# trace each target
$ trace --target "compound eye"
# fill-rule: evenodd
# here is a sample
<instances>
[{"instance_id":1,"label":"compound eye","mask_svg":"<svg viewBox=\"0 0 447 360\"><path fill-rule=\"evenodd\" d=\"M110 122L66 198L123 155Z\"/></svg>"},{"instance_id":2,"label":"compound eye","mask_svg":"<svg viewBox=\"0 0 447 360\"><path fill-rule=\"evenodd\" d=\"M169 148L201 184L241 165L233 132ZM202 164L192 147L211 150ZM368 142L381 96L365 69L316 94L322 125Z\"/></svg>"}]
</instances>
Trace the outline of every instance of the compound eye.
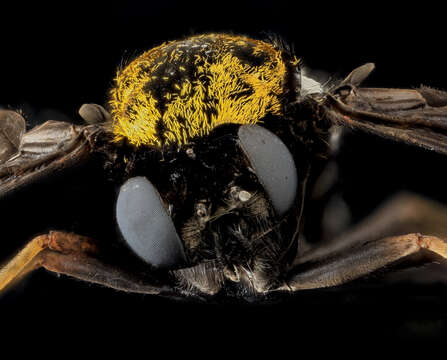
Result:
<instances>
[{"instance_id":1,"label":"compound eye","mask_svg":"<svg viewBox=\"0 0 447 360\"><path fill-rule=\"evenodd\" d=\"M116 206L116 212L117 222L122 235L128 245L138 256L151 265L162 268L168 268L179 264L185 260L185 256L182 243L177 233L172 220L169 215L162 202L159 193L151 183L144 177L135 177L130 179L121 186Z\"/></svg>"},{"instance_id":2,"label":"compound eye","mask_svg":"<svg viewBox=\"0 0 447 360\"><path fill-rule=\"evenodd\" d=\"M274 134L261 126L253 125L245 125L240 127L238 133L240 144L247 156L258 178L268 195L278 215L282 215L290 209L296 197L298 179L295 163L290 152L282 141Z\"/></svg>"}]
</instances>

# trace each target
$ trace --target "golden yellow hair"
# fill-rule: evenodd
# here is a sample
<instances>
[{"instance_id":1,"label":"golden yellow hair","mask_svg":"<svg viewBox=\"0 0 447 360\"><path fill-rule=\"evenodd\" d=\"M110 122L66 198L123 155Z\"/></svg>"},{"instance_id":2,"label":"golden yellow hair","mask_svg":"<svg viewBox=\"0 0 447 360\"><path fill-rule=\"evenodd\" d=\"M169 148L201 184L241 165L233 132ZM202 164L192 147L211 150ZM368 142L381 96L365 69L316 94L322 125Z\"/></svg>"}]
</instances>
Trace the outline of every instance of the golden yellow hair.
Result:
<instances>
[{"instance_id":1,"label":"golden yellow hair","mask_svg":"<svg viewBox=\"0 0 447 360\"><path fill-rule=\"evenodd\" d=\"M253 124L259 122L266 114L281 115L283 110L281 100L284 93L287 69L281 51L268 43L240 36L221 34L208 34L188 38L184 40L169 42L143 53L117 74L114 86L111 91L109 103L113 120L113 130L116 141L125 138L133 145L163 146L170 144L182 145L188 143L194 137L206 135L219 125L228 123L243 124Z\"/></svg>"}]
</instances>

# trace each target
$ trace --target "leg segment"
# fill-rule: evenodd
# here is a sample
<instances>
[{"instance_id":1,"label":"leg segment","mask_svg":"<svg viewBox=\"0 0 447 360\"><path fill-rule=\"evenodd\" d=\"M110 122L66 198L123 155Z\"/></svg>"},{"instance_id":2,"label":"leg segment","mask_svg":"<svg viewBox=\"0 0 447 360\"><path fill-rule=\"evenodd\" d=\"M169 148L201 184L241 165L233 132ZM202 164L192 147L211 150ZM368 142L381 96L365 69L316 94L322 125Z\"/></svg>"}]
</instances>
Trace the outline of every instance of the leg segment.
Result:
<instances>
[{"instance_id":1,"label":"leg segment","mask_svg":"<svg viewBox=\"0 0 447 360\"><path fill-rule=\"evenodd\" d=\"M153 294L171 290L168 286L156 285L145 276L129 273L124 270L102 261L99 256L99 250L91 239L71 233L54 231L47 234L38 236L32 240L5 266L0 269L0 292L27 273L39 267L43 267L51 271L75 277L87 281L100 284L120 290L134 292Z\"/></svg>"},{"instance_id":2,"label":"leg segment","mask_svg":"<svg viewBox=\"0 0 447 360\"><path fill-rule=\"evenodd\" d=\"M331 241L318 246L298 255L294 262L294 266L312 261L312 262L327 258L334 254L354 246L374 240L396 235L412 233L420 233L439 236L443 238L447 238L447 207L439 203L411 193L401 193L390 199L372 214L351 229Z\"/></svg>"},{"instance_id":3,"label":"leg segment","mask_svg":"<svg viewBox=\"0 0 447 360\"><path fill-rule=\"evenodd\" d=\"M425 236L418 234L410 234L385 238L370 242L337 255L323 262L312 264L301 272L295 268L295 274L292 274L286 284L279 288L279 290L288 290L293 291L305 289L310 289L328 287L339 285L361 277L403 258L420 251L426 249L447 259L447 241L441 238L433 236Z\"/></svg>"},{"instance_id":4,"label":"leg segment","mask_svg":"<svg viewBox=\"0 0 447 360\"><path fill-rule=\"evenodd\" d=\"M80 236L72 233L53 231L48 234L40 235L31 240L15 257L0 270L0 291L16 280L18 280L27 273L41 266L46 266L42 261L44 257L43 254L50 251L54 253L65 254L94 254L99 251L89 238Z\"/></svg>"},{"instance_id":5,"label":"leg segment","mask_svg":"<svg viewBox=\"0 0 447 360\"><path fill-rule=\"evenodd\" d=\"M34 260L42 251L48 247L49 237L48 235L40 235L35 238L28 243L13 259L2 268L0 268L0 292L8 285L14 281L19 279L28 272L33 269L32 263L33 265Z\"/></svg>"}]
</instances>

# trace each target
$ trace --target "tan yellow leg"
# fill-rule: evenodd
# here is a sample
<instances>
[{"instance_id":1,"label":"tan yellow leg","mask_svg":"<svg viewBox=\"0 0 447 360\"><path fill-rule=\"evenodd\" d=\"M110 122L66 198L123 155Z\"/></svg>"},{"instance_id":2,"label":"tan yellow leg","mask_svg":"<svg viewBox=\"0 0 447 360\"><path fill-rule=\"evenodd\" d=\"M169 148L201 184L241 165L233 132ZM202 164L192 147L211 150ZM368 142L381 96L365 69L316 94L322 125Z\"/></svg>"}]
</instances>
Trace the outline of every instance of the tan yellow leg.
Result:
<instances>
[{"instance_id":1,"label":"tan yellow leg","mask_svg":"<svg viewBox=\"0 0 447 360\"><path fill-rule=\"evenodd\" d=\"M447 259L447 241L444 239L439 238L434 236L420 236L419 241L419 245L421 248L425 248Z\"/></svg>"},{"instance_id":2,"label":"tan yellow leg","mask_svg":"<svg viewBox=\"0 0 447 360\"><path fill-rule=\"evenodd\" d=\"M171 286L159 284L151 277L140 274L134 274L109 263L105 263L97 257L100 251L93 239L72 233L53 231L48 234L38 236L29 242L15 257L0 270L0 292L17 281L25 274L37 268L42 267L50 271L71 276L83 280L104 285L119 290L150 294L157 294L163 291L171 291Z\"/></svg>"},{"instance_id":3,"label":"tan yellow leg","mask_svg":"<svg viewBox=\"0 0 447 360\"><path fill-rule=\"evenodd\" d=\"M29 266L32 262L42 251L48 247L49 241L49 235L46 234L38 236L33 239L14 257L7 263L4 267L0 268L0 292L15 280L23 276L27 272L31 271L33 268Z\"/></svg>"}]
</instances>

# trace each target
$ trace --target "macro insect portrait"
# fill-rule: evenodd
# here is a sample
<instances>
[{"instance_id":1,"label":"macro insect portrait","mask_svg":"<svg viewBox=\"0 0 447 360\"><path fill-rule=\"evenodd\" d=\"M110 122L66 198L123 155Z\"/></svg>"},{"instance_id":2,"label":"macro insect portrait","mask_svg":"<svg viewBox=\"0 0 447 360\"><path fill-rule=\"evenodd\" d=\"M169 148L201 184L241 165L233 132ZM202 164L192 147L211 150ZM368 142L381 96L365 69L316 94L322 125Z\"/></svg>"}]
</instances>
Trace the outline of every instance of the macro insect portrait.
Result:
<instances>
[{"instance_id":1,"label":"macro insect portrait","mask_svg":"<svg viewBox=\"0 0 447 360\"><path fill-rule=\"evenodd\" d=\"M341 285L423 252L443 259L447 257L447 209L435 202L411 195L398 195L363 223L318 246L309 246L307 239L322 230L314 227L323 216L324 210L318 211L331 181L329 157L337 143L337 132L346 128L447 155L447 92L424 86L415 89L369 88L361 85L374 69L374 64L368 63L355 69L343 79L321 83L309 75L300 58L284 43L277 39L261 40L229 33L205 33L163 43L137 56L119 68L106 104L85 104L78 109L84 125L52 120L29 129L19 111L0 109L0 194L2 204L26 203L29 194L39 187L51 189L55 181L66 178L67 189L74 185L79 191L52 195L60 201L52 209L56 215L40 226L25 246L0 269L0 290L4 291L36 268L43 267L51 271L127 292L216 299L229 297L262 299L271 295ZM72 202L86 200L82 213L70 211ZM82 181L73 174L88 172L88 189L82 189ZM56 201L45 195L38 203Z\"/></svg>"}]
</instances>

